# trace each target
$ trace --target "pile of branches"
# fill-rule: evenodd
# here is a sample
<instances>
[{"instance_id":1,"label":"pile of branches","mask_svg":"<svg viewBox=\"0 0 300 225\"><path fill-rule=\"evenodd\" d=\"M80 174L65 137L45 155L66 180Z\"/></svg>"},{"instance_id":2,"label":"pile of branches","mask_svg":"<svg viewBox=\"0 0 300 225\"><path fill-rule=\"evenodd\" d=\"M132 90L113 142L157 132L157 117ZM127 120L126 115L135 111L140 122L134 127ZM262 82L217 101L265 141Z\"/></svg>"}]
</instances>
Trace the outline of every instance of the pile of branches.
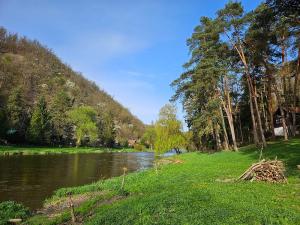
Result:
<instances>
[{"instance_id":1,"label":"pile of branches","mask_svg":"<svg viewBox=\"0 0 300 225\"><path fill-rule=\"evenodd\" d=\"M287 182L287 180L284 175L285 170L283 162L275 159L276 160L267 160L269 161L263 160L254 164L241 175L238 179L238 180L257 181L263 181L275 183L283 183Z\"/></svg>"}]
</instances>

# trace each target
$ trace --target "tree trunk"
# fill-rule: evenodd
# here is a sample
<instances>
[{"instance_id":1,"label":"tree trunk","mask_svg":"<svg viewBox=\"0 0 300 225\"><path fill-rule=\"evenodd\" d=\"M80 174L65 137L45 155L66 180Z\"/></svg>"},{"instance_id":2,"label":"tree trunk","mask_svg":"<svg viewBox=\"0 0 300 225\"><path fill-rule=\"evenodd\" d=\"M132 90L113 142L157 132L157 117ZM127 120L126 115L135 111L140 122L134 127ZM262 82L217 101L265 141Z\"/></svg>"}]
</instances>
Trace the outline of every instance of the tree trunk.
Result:
<instances>
[{"instance_id":1,"label":"tree trunk","mask_svg":"<svg viewBox=\"0 0 300 225\"><path fill-rule=\"evenodd\" d=\"M280 110L281 120L283 128L284 136L284 140L288 140L288 132L287 128L286 121L283 108L282 106L280 94L277 88L276 84L274 84L274 88L278 104L279 110Z\"/></svg>"},{"instance_id":2,"label":"tree trunk","mask_svg":"<svg viewBox=\"0 0 300 225\"><path fill-rule=\"evenodd\" d=\"M280 111L282 124L283 128L284 136L284 140L288 140L288 130L286 121L283 108L283 104L281 100L281 96L275 83L275 87L276 95ZM283 34L282 41L282 46L281 50L282 50L281 54L282 58L282 64L281 77L283 88L283 96L286 96L286 90L285 73L285 47L284 42L285 38Z\"/></svg>"},{"instance_id":3,"label":"tree trunk","mask_svg":"<svg viewBox=\"0 0 300 225\"><path fill-rule=\"evenodd\" d=\"M253 134L253 138L255 145L258 145L259 143L257 131L257 127L255 119L254 111L253 106L253 99L252 95L250 82L251 82L248 77L247 75L247 83L249 91L249 99L251 115L252 122Z\"/></svg>"},{"instance_id":4,"label":"tree trunk","mask_svg":"<svg viewBox=\"0 0 300 225\"><path fill-rule=\"evenodd\" d=\"M228 85L227 75L225 73L224 80L224 91L226 102L226 106L223 102L224 109L226 113L229 125L230 128L233 145L234 151L238 151L236 140L235 130L234 127L234 123L232 113L232 109L231 102Z\"/></svg>"},{"instance_id":5,"label":"tree trunk","mask_svg":"<svg viewBox=\"0 0 300 225\"><path fill-rule=\"evenodd\" d=\"M239 128L240 132L241 140L240 140L242 144L244 142L244 138L242 129L241 122L240 114L239 112L238 118Z\"/></svg>"},{"instance_id":6,"label":"tree trunk","mask_svg":"<svg viewBox=\"0 0 300 225\"><path fill-rule=\"evenodd\" d=\"M225 150L228 150L229 149L229 145L228 142L229 144L228 136L225 123L224 117L221 105L220 107L220 111L222 123L222 126L224 134L224 144Z\"/></svg>"},{"instance_id":7,"label":"tree trunk","mask_svg":"<svg viewBox=\"0 0 300 225\"><path fill-rule=\"evenodd\" d=\"M265 95L265 84L263 85L264 89L260 91L260 103L262 111L263 118L264 124L264 128L268 130L269 130L270 124L269 126L269 121L267 115L265 107L264 99Z\"/></svg>"},{"instance_id":8,"label":"tree trunk","mask_svg":"<svg viewBox=\"0 0 300 225\"><path fill-rule=\"evenodd\" d=\"M257 127L254 113L256 113L257 117L258 124L260 131L262 144L265 148L266 144L264 133L262 126L260 114L258 107L257 100L254 90L252 82L252 78L251 78L249 69L242 45L239 40L239 44L234 44L234 48L235 48L243 64L249 90L250 104L251 114L253 127L254 139L255 144L259 143L257 132ZM253 104L254 102L254 106L253 108Z\"/></svg>"},{"instance_id":9,"label":"tree trunk","mask_svg":"<svg viewBox=\"0 0 300 225\"><path fill-rule=\"evenodd\" d=\"M296 72L294 80L294 84L293 99L293 105L294 109L292 113L292 123L293 129L292 127L293 132L293 136L297 135L296 134L296 108L297 106L298 84L300 69L300 47L299 45L298 52L298 59Z\"/></svg>"},{"instance_id":10,"label":"tree trunk","mask_svg":"<svg viewBox=\"0 0 300 225\"><path fill-rule=\"evenodd\" d=\"M219 125L217 124L215 128L215 135L216 139L217 149L220 150L222 148L221 141L219 133Z\"/></svg>"},{"instance_id":11,"label":"tree trunk","mask_svg":"<svg viewBox=\"0 0 300 225\"><path fill-rule=\"evenodd\" d=\"M267 65L265 65L266 69L266 73L268 81L267 86L267 95L268 107L268 111L270 122L269 124L270 126L272 137L272 139L275 139L274 121L273 118L272 101L272 84L273 82L272 75Z\"/></svg>"},{"instance_id":12,"label":"tree trunk","mask_svg":"<svg viewBox=\"0 0 300 225\"><path fill-rule=\"evenodd\" d=\"M256 112L257 116L258 126L260 131L261 137L261 139L263 147L266 147L267 146L264 134L264 129L263 131L262 123L261 119L260 112L257 101L257 99L256 86L252 87L254 91L254 96L253 96L255 107ZM250 77L250 74L249 75Z\"/></svg>"}]
</instances>

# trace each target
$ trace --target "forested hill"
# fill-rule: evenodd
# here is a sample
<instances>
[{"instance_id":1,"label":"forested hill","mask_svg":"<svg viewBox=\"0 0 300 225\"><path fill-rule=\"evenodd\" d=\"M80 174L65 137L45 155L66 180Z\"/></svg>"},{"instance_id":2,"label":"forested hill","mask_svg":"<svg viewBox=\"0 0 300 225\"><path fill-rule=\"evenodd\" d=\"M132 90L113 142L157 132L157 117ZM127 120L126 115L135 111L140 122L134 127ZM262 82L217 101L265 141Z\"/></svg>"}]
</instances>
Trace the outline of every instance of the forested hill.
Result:
<instances>
[{"instance_id":1,"label":"forested hill","mask_svg":"<svg viewBox=\"0 0 300 225\"><path fill-rule=\"evenodd\" d=\"M126 145L127 141L131 139L137 139L142 135L144 128L144 124L137 118L131 114L129 110L125 108L104 91L99 88L95 83L88 80L65 64L50 50L42 45L37 41L33 41L29 40L25 37L21 37L16 34L10 34L5 28L0 28L0 102L1 110L0 114L1 130L1 141L7 140L10 142L32 142L40 144L58 143L63 144L69 143L73 141L79 144L91 143L91 139L96 143L103 145L112 145L115 143ZM43 130L39 128L44 126L48 128ZM42 124L44 120L49 120Z\"/></svg>"}]
</instances>

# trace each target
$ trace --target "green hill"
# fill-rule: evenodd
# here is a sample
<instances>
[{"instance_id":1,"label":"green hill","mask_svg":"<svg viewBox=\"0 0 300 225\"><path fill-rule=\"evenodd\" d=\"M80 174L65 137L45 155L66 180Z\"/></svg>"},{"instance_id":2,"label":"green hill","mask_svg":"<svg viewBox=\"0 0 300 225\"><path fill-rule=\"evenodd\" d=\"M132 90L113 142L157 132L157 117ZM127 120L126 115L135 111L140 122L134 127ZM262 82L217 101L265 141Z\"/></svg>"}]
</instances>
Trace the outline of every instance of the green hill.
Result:
<instances>
[{"instance_id":1,"label":"green hill","mask_svg":"<svg viewBox=\"0 0 300 225\"><path fill-rule=\"evenodd\" d=\"M1 108L0 115L0 119L2 123L8 125L5 130L3 126L1 131L2 135L0 138L5 139L10 122L5 116L9 97L15 89L21 90L21 96L23 99L27 115L31 115L34 107L40 96L44 96L50 109L56 95L63 91L71 101L72 109L81 106L92 106L97 113L98 118L109 117L110 121L113 125L111 129L114 129L115 141L126 145L126 141L130 139L137 139L142 135L144 128L144 124L124 107L104 91L99 88L94 82L88 80L81 74L72 70L69 66L65 64L49 49L45 47L38 42L29 40L25 37L20 37L16 34L9 34L4 28L0 28L0 104Z\"/></svg>"}]
</instances>

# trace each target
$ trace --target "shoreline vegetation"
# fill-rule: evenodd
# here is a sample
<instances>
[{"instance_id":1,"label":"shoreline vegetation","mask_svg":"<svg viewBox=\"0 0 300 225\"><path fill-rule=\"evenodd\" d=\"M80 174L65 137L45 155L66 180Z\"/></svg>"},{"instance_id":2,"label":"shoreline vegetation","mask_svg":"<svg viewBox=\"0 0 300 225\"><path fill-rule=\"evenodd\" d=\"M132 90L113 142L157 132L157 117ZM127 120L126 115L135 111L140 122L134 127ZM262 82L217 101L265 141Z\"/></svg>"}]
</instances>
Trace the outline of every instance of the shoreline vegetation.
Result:
<instances>
[{"instance_id":1,"label":"shoreline vegetation","mask_svg":"<svg viewBox=\"0 0 300 225\"><path fill-rule=\"evenodd\" d=\"M0 146L0 156L11 155L36 155L57 154L63 154L92 153L96 153L117 152L122 152L126 153L133 152L149 152L148 148L144 150L143 151L132 148L118 148L96 147L47 147L25 146Z\"/></svg>"},{"instance_id":2,"label":"shoreline vegetation","mask_svg":"<svg viewBox=\"0 0 300 225\"><path fill-rule=\"evenodd\" d=\"M274 184L263 182L237 182L237 178L252 164L258 161L261 152L252 145L241 148L239 152L222 151L212 154L194 152L163 159L158 162L158 166L147 170L105 180L101 180L94 183L76 187L58 189L51 198L45 200L44 208L40 210L33 216L27 220L25 224L60 224L72 221L72 212L69 206L70 198L74 206L73 211L77 222L87 224L120 224L120 220L124 224L152 224L159 220L161 224L185 224L290 224L296 224L300 221L299 192L300 181L297 166L300 155L300 141L298 138L287 141L269 142L267 148L263 150L262 156L266 159L275 159L282 160L285 165L288 182L284 184Z\"/></svg>"}]
</instances>

